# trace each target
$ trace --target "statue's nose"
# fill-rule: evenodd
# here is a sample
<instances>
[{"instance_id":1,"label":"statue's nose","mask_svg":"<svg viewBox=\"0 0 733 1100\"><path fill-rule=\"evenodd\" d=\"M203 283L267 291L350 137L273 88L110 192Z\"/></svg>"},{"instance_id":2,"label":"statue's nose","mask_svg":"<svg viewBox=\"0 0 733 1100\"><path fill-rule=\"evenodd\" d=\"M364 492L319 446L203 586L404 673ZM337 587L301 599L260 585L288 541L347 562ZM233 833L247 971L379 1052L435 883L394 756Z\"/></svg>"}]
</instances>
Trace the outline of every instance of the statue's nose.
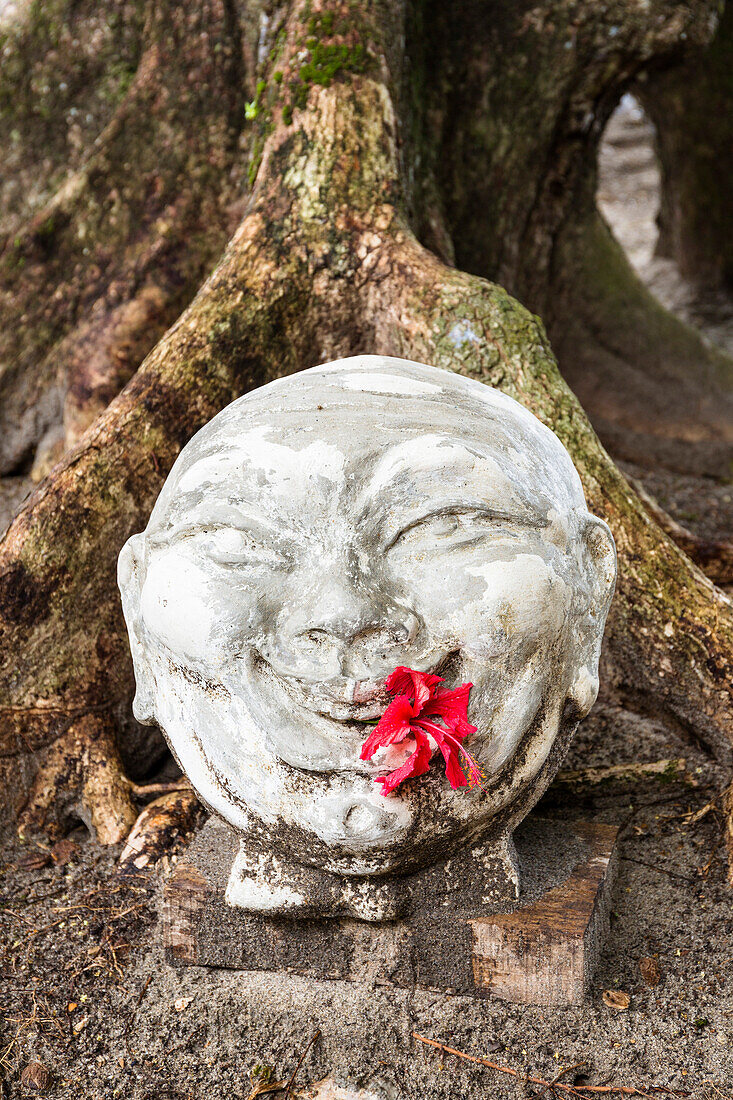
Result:
<instances>
[{"instance_id":1,"label":"statue's nose","mask_svg":"<svg viewBox=\"0 0 733 1100\"><path fill-rule=\"evenodd\" d=\"M290 619L288 632L295 649L311 659L317 659L319 652L330 653L337 649L346 661L350 657L360 665L367 666L375 661L382 667L398 651L404 650L415 640L420 629L420 620L414 611L383 588L365 583L353 584L330 576L310 597L307 604L294 609Z\"/></svg>"}]
</instances>

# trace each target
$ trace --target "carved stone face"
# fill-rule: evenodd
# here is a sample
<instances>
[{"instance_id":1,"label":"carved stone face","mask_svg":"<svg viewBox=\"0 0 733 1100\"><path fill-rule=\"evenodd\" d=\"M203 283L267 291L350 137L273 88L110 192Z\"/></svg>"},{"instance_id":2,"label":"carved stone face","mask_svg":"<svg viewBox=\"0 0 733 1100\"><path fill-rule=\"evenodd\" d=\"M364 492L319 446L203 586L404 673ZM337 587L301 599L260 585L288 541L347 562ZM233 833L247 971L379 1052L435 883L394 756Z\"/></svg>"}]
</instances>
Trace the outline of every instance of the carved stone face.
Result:
<instances>
[{"instance_id":1,"label":"carved stone face","mask_svg":"<svg viewBox=\"0 0 733 1100\"><path fill-rule=\"evenodd\" d=\"M480 383L409 361L364 356L319 367L270 384L234 402L200 431L182 451L162 490L145 533L131 537L120 555L119 577L137 677L136 716L162 726L181 765L204 800L240 831L256 825L289 857L343 873L370 874L422 866L527 813L559 765L558 734L587 712L596 697L598 655L615 576L614 544L606 525L588 513L578 475L560 441L517 402ZM405 755L359 760L362 741L385 708L382 680L398 665L441 673L449 686L472 681L469 718L479 729L469 748L485 769L485 789L451 790L439 765L386 798L373 778L393 769Z\"/></svg>"}]
</instances>

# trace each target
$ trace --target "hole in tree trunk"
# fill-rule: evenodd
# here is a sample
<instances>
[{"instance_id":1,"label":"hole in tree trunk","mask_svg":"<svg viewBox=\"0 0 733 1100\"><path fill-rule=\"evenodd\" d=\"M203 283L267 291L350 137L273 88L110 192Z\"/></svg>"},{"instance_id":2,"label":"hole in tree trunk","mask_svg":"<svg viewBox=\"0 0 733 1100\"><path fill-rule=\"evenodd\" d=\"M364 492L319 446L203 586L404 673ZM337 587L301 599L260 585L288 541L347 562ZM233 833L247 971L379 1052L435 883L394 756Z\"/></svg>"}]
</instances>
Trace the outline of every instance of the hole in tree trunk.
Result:
<instances>
[{"instance_id":1,"label":"hole in tree trunk","mask_svg":"<svg viewBox=\"0 0 733 1100\"><path fill-rule=\"evenodd\" d=\"M662 177L655 149L655 130L639 102L630 94L625 94L606 126L599 152L597 199L598 207L640 278L663 305L683 320L697 328L706 339L729 353L733 353L733 301L725 292L696 287L683 278L675 261L664 254L663 233L661 241L658 221L661 202Z\"/></svg>"}]
</instances>

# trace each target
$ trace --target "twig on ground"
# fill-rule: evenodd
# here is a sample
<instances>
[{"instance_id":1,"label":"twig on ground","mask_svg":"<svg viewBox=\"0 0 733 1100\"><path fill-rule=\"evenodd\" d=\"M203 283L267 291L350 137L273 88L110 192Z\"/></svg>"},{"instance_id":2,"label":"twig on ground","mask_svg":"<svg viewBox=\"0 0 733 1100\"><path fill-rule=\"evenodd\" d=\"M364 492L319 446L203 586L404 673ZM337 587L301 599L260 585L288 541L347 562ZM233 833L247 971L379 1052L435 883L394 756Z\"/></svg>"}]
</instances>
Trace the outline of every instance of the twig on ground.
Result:
<instances>
[{"instance_id":1,"label":"twig on ground","mask_svg":"<svg viewBox=\"0 0 733 1100\"><path fill-rule=\"evenodd\" d=\"M733 1100L733 1094L729 1093L725 1094L718 1089L714 1082L703 1081L702 1084L708 1086L714 1090L718 1097L722 1098L722 1100Z\"/></svg>"},{"instance_id":2,"label":"twig on ground","mask_svg":"<svg viewBox=\"0 0 733 1100\"><path fill-rule=\"evenodd\" d=\"M135 1008L133 1014L135 1013L140 1006L150 984L152 980L153 975L151 973L148 977L141 990L136 1001Z\"/></svg>"},{"instance_id":3,"label":"twig on ground","mask_svg":"<svg viewBox=\"0 0 733 1100\"><path fill-rule=\"evenodd\" d=\"M480 1056L474 1056L413 1032L413 1038L439 1050L473 1063L483 1065L494 1070L517 1078L527 1083L537 1084L565 1092L571 1095L582 1096L586 1094L623 1095L648 1097L653 1093L663 1093L674 1096L689 1097L690 1093L672 1089L664 1086L647 1086L648 1092L632 1086L614 1085L595 1086L591 1085L568 1085L558 1080L552 1081L529 1075L510 1067L500 1065Z\"/></svg>"},{"instance_id":4,"label":"twig on ground","mask_svg":"<svg viewBox=\"0 0 733 1100\"><path fill-rule=\"evenodd\" d=\"M670 877L678 879L690 884L694 883L695 879L664 867L636 858L628 856L620 856L621 861L634 863L648 868L658 873L665 874Z\"/></svg>"},{"instance_id":5,"label":"twig on ground","mask_svg":"<svg viewBox=\"0 0 733 1100\"><path fill-rule=\"evenodd\" d=\"M22 1034L38 1022L38 1012L35 991L32 995L33 1006L31 1014L27 1018L7 1017L5 1022L14 1023L18 1025L14 1035L0 1057L0 1069L4 1073L8 1070L10 1065L9 1061L10 1055L13 1050L17 1045Z\"/></svg>"},{"instance_id":6,"label":"twig on ground","mask_svg":"<svg viewBox=\"0 0 733 1100\"><path fill-rule=\"evenodd\" d=\"M711 812L717 812L717 808L714 800L707 803L701 808L696 811L691 811L680 816L685 825L695 824L706 816Z\"/></svg>"},{"instance_id":7,"label":"twig on ground","mask_svg":"<svg viewBox=\"0 0 733 1100\"><path fill-rule=\"evenodd\" d=\"M572 1071L577 1069L587 1064L584 1062L579 1062L563 1068L551 1082L544 1086L536 1096L536 1100L539 1100L550 1089L554 1092L553 1086L560 1082L561 1078Z\"/></svg>"},{"instance_id":8,"label":"twig on ground","mask_svg":"<svg viewBox=\"0 0 733 1100\"><path fill-rule=\"evenodd\" d=\"M8 908L0 910L0 917L8 916L21 921L27 925L33 925L33 921L23 915Z\"/></svg>"},{"instance_id":9,"label":"twig on ground","mask_svg":"<svg viewBox=\"0 0 733 1100\"><path fill-rule=\"evenodd\" d=\"M286 1087L285 1094L285 1100L291 1096L291 1091L298 1073L304 1061L307 1054L315 1042L320 1037L321 1033L319 1028L314 1034L301 1054L300 1058Z\"/></svg>"},{"instance_id":10,"label":"twig on ground","mask_svg":"<svg viewBox=\"0 0 733 1100\"><path fill-rule=\"evenodd\" d=\"M175 780L162 783L138 784L126 778L126 782L133 795L139 798L143 798L149 795L162 794L182 790L188 790L192 789L190 783L185 776L182 776Z\"/></svg>"}]
</instances>

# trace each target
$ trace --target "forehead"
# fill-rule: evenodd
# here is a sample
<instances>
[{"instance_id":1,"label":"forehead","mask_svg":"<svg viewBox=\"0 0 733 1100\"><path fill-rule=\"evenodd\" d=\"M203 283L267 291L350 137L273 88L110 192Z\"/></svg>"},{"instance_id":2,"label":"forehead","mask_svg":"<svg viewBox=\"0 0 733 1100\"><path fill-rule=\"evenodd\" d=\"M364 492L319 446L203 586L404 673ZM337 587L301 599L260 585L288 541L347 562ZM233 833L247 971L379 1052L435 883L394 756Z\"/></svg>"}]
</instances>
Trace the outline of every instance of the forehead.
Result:
<instances>
[{"instance_id":1,"label":"forehead","mask_svg":"<svg viewBox=\"0 0 733 1100\"><path fill-rule=\"evenodd\" d=\"M393 503L438 495L469 498L507 508L530 509L545 518L549 510L562 513L586 507L579 479L567 453L555 436L516 402L490 388L431 367L374 357L359 357L283 379L234 402L195 436L179 457L150 519L153 527L212 499L246 499L272 507L317 508L335 500L356 507L383 496Z\"/></svg>"}]
</instances>

